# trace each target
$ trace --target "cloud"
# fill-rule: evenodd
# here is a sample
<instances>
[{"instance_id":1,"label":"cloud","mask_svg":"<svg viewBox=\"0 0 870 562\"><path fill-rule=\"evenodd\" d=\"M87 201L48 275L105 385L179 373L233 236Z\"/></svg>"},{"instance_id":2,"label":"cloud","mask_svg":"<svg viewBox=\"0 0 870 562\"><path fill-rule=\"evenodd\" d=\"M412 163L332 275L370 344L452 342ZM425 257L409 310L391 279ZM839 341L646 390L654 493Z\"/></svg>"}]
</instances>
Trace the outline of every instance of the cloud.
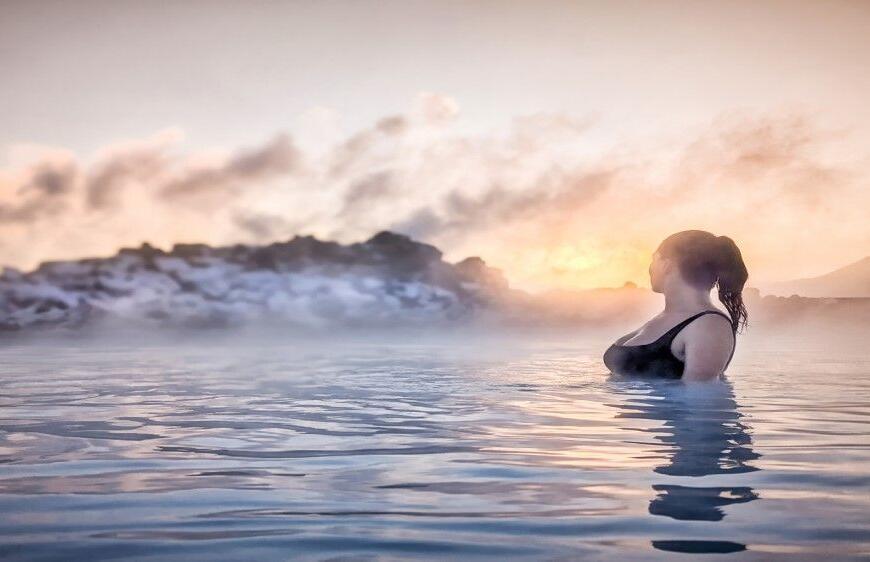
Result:
<instances>
[{"instance_id":1,"label":"cloud","mask_svg":"<svg viewBox=\"0 0 870 562\"><path fill-rule=\"evenodd\" d=\"M293 235L302 225L295 224L283 216L275 214L248 212L244 211L233 214L233 222L253 241L273 241L280 238L285 238Z\"/></svg>"},{"instance_id":2,"label":"cloud","mask_svg":"<svg viewBox=\"0 0 870 562\"><path fill-rule=\"evenodd\" d=\"M178 158L170 153L172 146L183 139L183 132L177 128L171 128L160 131L147 139L121 142L103 149L99 154L96 162L89 170L85 189L87 206L93 210L103 210L115 207L119 204L125 188L133 182L141 186L159 185L170 171Z\"/></svg>"},{"instance_id":3,"label":"cloud","mask_svg":"<svg viewBox=\"0 0 870 562\"><path fill-rule=\"evenodd\" d=\"M524 190L511 190L497 185L474 197L467 196L460 190L453 190L445 196L442 214L438 215L428 208L418 210L408 220L394 224L396 230L427 238L444 232L459 231L523 221L532 221L550 218L555 214L565 215L577 213L581 208L603 193L615 180L619 170L579 170L573 173L559 172L544 178L535 186Z\"/></svg>"},{"instance_id":4,"label":"cloud","mask_svg":"<svg viewBox=\"0 0 870 562\"><path fill-rule=\"evenodd\" d=\"M382 170L373 172L353 182L348 189L344 197L343 206L340 215L345 216L359 211L361 207L367 206L369 202L382 200L396 195L396 188L393 170Z\"/></svg>"},{"instance_id":5,"label":"cloud","mask_svg":"<svg viewBox=\"0 0 870 562\"><path fill-rule=\"evenodd\" d=\"M823 145L838 140L838 135L816 129L803 115L788 115L780 118L732 119L720 118L710 129L687 147L675 169L673 195L700 193L699 185L704 184L723 189L731 187L744 188L750 185L765 185L764 195L770 202L777 201L782 204L795 204L811 207L819 203L820 197L835 196L831 191L847 185L853 177L847 169L823 162L818 155Z\"/></svg>"},{"instance_id":6,"label":"cloud","mask_svg":"<svg viewBox=\"0 0 870 562\"><path fill-rule=\"evenodd\" d=\"M28 223L65 212L67 205L67 197L75 188L80 179L80 171L78 165L70 154L62 151L48 154L40 160L13 174L12 185L10 191L14 193L13 201L0 203L0 221L18 223Z\"/></svg>"},{"instance_id":7,"label":"cloud","mask_svg":"<svg viewBox=\"0 0 870 562\"><path fill-rule=\"evenodd\" d=\"M378 156L374 152L377 147L387 143L394 142L401 138L409 129L409 122L404 116L395 115L380 119L373 127L366 129L355 134L338 146L328 157L328 178L336 179L353 172L355 168L370 166L372 160L376 160Z\"/></svg>"},{"instance_id":8,"label":"cloud","mask_svg":"<svg viewBox=\"0 0 870 562\"><path fill-rule=\"evenodd\" d=\"M268 242L302 232L346 242L365 238L388 227L442 248L449 260L479 254L524 287L620 285L625 281L645 282L648 254L663 237L680 229L699 228L732 236L755 264L750 273L787 278L810 274L797 268L790 247L800 247L806 263L846 263L870 243L861 210L867 208L866 169L826 160L824 149L839 139L800 116L732 115L715 120L678 143L597 145L594 120L547 113L515 117L506 135L460 135L452 129L459 116L458 104L450 97L426 93L417 97L407 112L387 116L314 156L299 148L289 133L279 133L256 146L229 151L181 150L182 130L169 128L142 139L109 144L89 161L59 149L45 149L27 163L0 170L0 228L3 234L0 261L27 268L40 260L105 253L144 241L166 246L176 242L231 243L237 241Z\"/></svg>"},{"instance_id":9,"label":"cloud","mask_svg":"<svg viewBox=\"0 0 870 562\"><path fill-rule=\"evenodd\" d=\"M422 92L417 96L412 113L419 119L428 124L433 125L438 125L448 123L454 120L459 115L459 106L455 99L450 97L431 92Z\"/></svg>"},{"instance_id":10,"label":"cloud","mask_svg":"<svg viewBox=\"0 0 870 562\"><path fill-rule=\"evenodd\" d=\"M159 194L168 199L174 199L206 193L224 192L243 185L267 180L294 172L300 166L302 155L287 134L282 133L277 135L260 147L242 150L219 164L188 168L177 177L167 182L159 188Z\"/></svg>"}]
</instances>

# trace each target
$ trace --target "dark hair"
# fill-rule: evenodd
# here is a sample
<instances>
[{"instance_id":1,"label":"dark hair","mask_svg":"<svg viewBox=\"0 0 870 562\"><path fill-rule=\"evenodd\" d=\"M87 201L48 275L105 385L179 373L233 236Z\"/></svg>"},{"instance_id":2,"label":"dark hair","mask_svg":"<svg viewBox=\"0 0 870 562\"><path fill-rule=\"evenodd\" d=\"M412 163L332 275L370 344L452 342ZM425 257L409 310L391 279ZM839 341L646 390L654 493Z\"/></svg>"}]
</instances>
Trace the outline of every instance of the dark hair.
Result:
<instances>
[{"instance_id":1,"label":"dark hair","mask_svg":"<svg viewBox=\"0 0 870 562\"><path fill-rule=\"evenodd\" d=\"M686 282L701 289L711 289L715 284L718 289L718 296L730 315L734 332L741 331L747 324L748 315L742 297L742 290L749 276L740 251L734 241L726 236L717 236L703 230L687 230L670 235L660 244L658 251L662 256L675 260L681 275Z\"/></svg>"}]
</instances>

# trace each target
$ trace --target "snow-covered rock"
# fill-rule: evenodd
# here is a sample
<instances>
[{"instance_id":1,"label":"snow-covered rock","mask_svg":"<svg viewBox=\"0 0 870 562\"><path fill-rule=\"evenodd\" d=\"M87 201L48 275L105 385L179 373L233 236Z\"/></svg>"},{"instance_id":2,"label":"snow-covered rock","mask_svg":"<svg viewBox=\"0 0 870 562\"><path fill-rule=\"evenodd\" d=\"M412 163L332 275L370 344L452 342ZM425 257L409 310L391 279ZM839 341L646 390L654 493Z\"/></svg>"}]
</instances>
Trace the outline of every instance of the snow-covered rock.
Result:
<instances>
[{"instance_id":1,"label":"snow-covered rock","mask_svg":"<svg viewBox=\"0 0 870 562\"><path fill-rule=\"evenodd\" d=\"M305 235L264 246L237 245L213 248L203 244L177 244L168 252L144 243L140 248L124 248L112 257L45 262L29 273L6 267L0 275L0 329L15 330L36 327L78 327L109 319L134 325L206 327L231 326L265 321L297 327L435 325L467 321L495 306L510 291L501 271L489 267L479 258L469 258L454 265L444 261L437 248L385 230L364 242L344 245Z\"/></svg>"}]
</instances>

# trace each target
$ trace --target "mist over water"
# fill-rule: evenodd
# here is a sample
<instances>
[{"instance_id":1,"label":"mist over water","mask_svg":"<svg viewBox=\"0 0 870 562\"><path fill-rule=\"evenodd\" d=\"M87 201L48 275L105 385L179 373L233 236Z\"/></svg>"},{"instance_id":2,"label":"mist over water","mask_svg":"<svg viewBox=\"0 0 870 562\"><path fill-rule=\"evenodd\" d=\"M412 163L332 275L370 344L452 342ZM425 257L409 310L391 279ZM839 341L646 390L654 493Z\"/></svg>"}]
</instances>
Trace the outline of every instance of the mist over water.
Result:
<instances>
[{"instance_id":1,"label":"mist over water","mask_svg":"<svg viewBox=\"0 0 870 562\"><path fill-rule=\"evenodd\" d=\"M211 560L216 556L235 559L569 558L663 560L680 553L717 553L752 560L863 559L870 551L870 527L867 522L870 458L868 357L858 338L751 333L741 340L724 382L705 386L609 376L600 359L611 333L505 333L464 331L333 335L329 338L196 333L175 342L118 335L115 339L6 340L0 352L3 363L0 427L0 553L21 560L117 558Z\"/></svg>"}]
</instances>

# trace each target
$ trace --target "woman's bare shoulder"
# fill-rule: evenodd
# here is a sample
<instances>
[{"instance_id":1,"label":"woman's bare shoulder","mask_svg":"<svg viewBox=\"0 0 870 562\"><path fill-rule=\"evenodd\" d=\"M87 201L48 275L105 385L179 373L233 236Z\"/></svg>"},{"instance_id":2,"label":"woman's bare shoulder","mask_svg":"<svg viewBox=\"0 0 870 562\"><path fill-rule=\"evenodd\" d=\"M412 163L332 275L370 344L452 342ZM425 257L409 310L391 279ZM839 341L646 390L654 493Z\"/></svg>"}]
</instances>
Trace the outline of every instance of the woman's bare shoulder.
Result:
<instances>
[{"instance_id":1,"label":"woman's bare shoulder","mask_svg":"<svg viewBox=\"0 0 870 562\"><path fill-rule=\"evenodd\" d=\"M717 337L727 336L729 342L732 331L732 322L723 314L704 314L688 325L685 331L689 334L702 334Z\"/></svg>"},{"instance_id":2,"label":"woman's bare shoulder","mask_svg":"<svg viewBox=\"0 0 870 562\"><path fill-rule=\"evenodd\" d=\"M684 374L684 379L706 380L722 372L726 367L734 345L731 323L719 315L712 314L706 315L691 323L681 334L683 338L682 353L686 366Z\"/></svg>"}]
</instances>

